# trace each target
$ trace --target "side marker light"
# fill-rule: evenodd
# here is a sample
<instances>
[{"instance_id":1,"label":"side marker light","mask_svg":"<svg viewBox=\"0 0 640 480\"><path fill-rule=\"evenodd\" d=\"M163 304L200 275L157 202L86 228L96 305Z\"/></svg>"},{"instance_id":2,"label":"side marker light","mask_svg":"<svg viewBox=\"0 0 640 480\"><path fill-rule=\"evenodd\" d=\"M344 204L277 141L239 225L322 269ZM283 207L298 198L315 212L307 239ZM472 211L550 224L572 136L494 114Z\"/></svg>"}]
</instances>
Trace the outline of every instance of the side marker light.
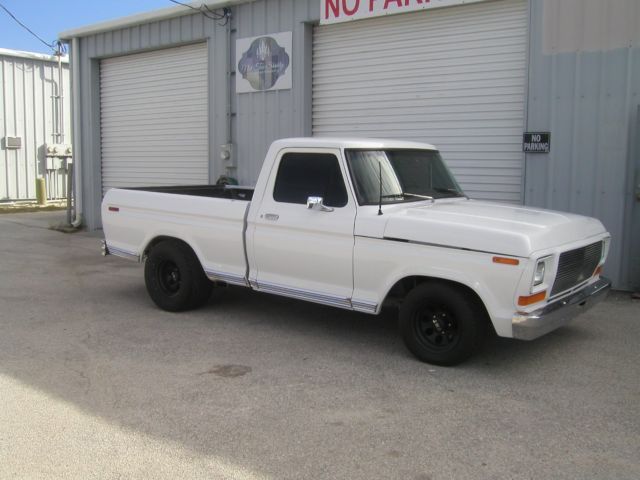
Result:
<instances>
[{"instance_id":1,"label":"side marker light","mask_svg":"<svg viewBox=\"0 0 640 480\"><path fill-rule=\"evenodd\" d=\"M520 263L518 259L505 257L494 256L493 259L493 263L497 263L500 264L517 266Z\"/></svg>"}]
</instances>

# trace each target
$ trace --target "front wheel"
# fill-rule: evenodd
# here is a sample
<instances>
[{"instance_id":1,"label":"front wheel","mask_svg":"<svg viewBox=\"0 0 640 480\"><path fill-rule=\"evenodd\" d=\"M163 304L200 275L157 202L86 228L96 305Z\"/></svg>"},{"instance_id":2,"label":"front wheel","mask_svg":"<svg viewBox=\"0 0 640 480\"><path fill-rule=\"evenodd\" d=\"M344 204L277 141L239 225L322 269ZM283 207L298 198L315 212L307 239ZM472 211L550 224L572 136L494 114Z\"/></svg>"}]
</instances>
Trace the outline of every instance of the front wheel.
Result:
<instances>
[{"instance_id":1,"label":"front wheel","mask_svg":"<svg viewBox=\"0 0 640 480\"><path fill-rule=\"evenodd\" d=\"M188 246L180 242L172 240L165 240L153 247L149 254L145 264L145 282L149 295L156 305L165 310L175 312L196 308L204 304L210 296L212 284L206 276L197 257Z\"/></svg>"},{"instance_id":2,"label":"front wheel","mask_svg":"<svg viewBox=\"0 0 640 480\"><path fill-rule=\"evenodd\" d=\"M470 295L452 286L441 284L424 283L419 285L408 293L400 308L400 327L402 336L406 346L421 361L438 365L455 365L465 360L477 349L485 335L487 322L483 310Z\"/></svg>"}]
</instances>

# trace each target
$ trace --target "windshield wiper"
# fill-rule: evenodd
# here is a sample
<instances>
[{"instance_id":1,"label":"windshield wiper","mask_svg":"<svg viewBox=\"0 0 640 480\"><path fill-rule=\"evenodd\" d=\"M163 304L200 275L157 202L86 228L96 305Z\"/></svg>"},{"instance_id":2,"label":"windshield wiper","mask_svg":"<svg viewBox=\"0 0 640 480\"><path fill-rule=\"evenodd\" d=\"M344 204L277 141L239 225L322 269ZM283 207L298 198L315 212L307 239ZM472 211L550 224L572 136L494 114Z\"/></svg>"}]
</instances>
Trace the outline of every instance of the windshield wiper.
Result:
<instances>
[{"instance_id":1,"label":"windshield wiper","mask_svg":"<svg viewBox=\"0 0 640 480\"><path fill-rule=\"evenodd\" d=\"M451 188L434 187L433 190L439 193L447 193L454 194L457 196L466 196L458 190Z\"/></svg>"},{"instance_id":2,"label":"windshield wiper","mask_svg":"<svg viewBox=\"0 0 640 480\"><path fill-rule=\"evenodd\" d=\"M433 201L434 197L423 195L406 192L401 192L394 194L382 195L381 198L389 198L404 197L408 196Z\"/></svg>"}]
</instances>

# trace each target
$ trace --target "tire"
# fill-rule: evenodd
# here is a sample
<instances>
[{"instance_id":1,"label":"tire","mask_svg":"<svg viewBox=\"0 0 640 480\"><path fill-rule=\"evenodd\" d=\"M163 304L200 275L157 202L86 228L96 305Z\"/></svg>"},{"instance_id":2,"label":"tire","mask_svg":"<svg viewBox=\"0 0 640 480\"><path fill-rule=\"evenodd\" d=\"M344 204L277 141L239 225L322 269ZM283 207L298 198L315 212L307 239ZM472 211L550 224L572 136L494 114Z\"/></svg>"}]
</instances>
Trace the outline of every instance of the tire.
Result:
<instances>
[{"instance_id":1,"label":"tire","mask_svg":"<svg viewBox=\"0 0 640 480\"><path fill-rule=\"evenodd\" d=\"M479 301L459 289L449 285L434 283L425 283L417 286L407 294L400 308L400 329L405 345L421 361L437 365L449 366L461 363L473 354L480 345L486 333L487 319L483 308Z\"/></svg>"},{"instance_id":2,"label":"tire","mask_svg":"<svg viewBox=\"0 0 640 480\"><path fill-rule=\"evenodd\" d=\"M198 259L191 249L184 243L173 240L165 240L153 247L148 256L145 263L145 282L147 290L151 298L157 306L166 311L177 312L198 308L204 304L210 296L213 283L206 276Z\"/></svg>"}]
</instances>

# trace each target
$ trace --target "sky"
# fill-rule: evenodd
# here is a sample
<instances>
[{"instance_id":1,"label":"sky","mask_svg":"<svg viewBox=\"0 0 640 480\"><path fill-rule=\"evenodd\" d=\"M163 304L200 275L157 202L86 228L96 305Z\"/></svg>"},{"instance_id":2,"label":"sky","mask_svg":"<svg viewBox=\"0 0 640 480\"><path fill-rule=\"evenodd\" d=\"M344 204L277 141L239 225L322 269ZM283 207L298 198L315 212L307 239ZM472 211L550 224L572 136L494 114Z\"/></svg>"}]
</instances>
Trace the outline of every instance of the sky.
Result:
<instances>
[{"instance_id":1,"label":"sky","mask_svg":"<svg viewBox=\"0 0 640 480\"><path fill-rule=\"evenodd\" d=\"M148 11L174 6L169 0L0 0L0 4L4 6L9 10L24 24L49 43L57 39L60 33L67 30L103 21ZM0 9L0 48L43 53L51 53L50 49L17 24L4 10Z\"/></svg>"}]
</instances>

